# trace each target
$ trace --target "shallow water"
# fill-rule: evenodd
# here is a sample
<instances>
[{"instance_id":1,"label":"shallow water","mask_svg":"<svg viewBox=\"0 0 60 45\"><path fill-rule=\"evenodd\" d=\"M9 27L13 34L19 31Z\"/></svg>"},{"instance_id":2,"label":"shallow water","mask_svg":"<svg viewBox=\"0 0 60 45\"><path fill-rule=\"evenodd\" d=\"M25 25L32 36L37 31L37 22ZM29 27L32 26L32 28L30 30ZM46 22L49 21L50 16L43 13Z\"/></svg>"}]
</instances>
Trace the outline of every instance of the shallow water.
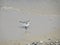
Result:
<instances>
[{"instance_id":1,"label":"shallow water","mask_svg":"<svg viewBox=\"0 0 60 45\"><path fill-rule=\"evenodd\" d=\"M0 3L0 40L44 40L50 38L56 39L60 39L60 34L59 36L60 32L59 34L60 30L60 0L55 0L51 1L53 0L49 0L43 1L45 0L37 0L39 1L35 0L31 1L33 0L28 1L30 0L26 1L28 0L14 0L16 1L10 0L1 0ZM24 31L26 30L18 27L22 24L19 23L20 20L24 20L23 21L27 20L31 20L31 24L28 29L28 31Z\"/></svg>"}]
</instances>

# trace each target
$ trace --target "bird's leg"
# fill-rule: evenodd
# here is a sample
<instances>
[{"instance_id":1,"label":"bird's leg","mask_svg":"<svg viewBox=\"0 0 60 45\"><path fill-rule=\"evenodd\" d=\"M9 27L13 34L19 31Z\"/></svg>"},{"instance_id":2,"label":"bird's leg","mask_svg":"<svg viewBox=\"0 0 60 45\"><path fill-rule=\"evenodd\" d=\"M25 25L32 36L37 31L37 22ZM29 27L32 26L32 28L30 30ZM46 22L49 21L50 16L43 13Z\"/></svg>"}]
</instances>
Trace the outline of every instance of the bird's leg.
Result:
<instances>
[{"instance_id":1,"label":"bird's leg","mask_svg":"<svg viewBox=\"0 0 60 45\"><path fill-rule=\"evenodd\" d=\"M28 27L25 26L26 31Z\"/></svg>"}]
</instances>

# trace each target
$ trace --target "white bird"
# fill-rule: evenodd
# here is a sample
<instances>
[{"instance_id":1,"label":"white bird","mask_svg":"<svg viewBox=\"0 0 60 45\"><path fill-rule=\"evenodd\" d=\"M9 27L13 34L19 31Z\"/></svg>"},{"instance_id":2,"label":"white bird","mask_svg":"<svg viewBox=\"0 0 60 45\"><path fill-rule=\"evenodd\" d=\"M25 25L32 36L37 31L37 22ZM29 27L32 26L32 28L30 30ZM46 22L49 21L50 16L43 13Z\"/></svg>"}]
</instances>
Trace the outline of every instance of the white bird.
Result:
<instances>
[{"instance_id":1,"label":"white bird","mask_svg":"<svg viewBox=\"0 0 60 45\"><path fill-rule=\"evenodd\" d=\"M22 28L25 28L27 30L31 22L30 21L30 20L26 21L20 21L18 22L23 23L22 26Z\"/></svg>"}]
</instances>

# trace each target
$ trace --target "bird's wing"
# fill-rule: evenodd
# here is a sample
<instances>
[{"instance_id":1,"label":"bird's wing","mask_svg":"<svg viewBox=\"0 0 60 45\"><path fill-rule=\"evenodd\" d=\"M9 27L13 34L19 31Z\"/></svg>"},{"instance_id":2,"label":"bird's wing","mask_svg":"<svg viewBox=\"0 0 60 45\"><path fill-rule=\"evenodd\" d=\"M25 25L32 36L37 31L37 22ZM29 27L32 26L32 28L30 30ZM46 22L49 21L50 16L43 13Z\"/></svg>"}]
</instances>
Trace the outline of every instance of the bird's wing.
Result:
<instances>
[{"instance_id":1,"label":"bird's wing","mask_svg":"<svg viewBox=\"0 0 60 45\"><path fill-rule=\"evenodd\" d=\"M24 23L26 22L20 21L18 22L23 23Z\"/></svg>"},{"instance_id":2,"label":"bird's wing","mask_svg":"<svg viewBox=\"0 0 60 45\"><path fill-rule=\"evenodd\" d=\"M30 22L30 20L25 21L28 22Z\"/></svg>"},{"instance_id":3,"label":"bird's wing","mask_svg":"<svg viewBox=\"0 0 60 45\"><path fill-rule=\"evenodd\" d=\"M21 23L27 23L25 24L30 23L32 22L29 20L27 21L18 21Z\"/></svg>"},{"instance_id":4,"label":"bird's wing","mask_svg":"<svg viewBox=\"0 0 60 45\"><path fill-rule=\"evenodd\" d=\"M28 24L24 23L23 22L22 26L26 26Z\"/></svg>"},{"instance_id":5,"label":"bird's wing","mask_svg":"<svg viewBox=\"0 0 60 45\"><path fill-rule=\"evenodd\" d=\"M28 24L30 24L32 22L29 20L25 22Z\"/></svg>"}]
</instances>

